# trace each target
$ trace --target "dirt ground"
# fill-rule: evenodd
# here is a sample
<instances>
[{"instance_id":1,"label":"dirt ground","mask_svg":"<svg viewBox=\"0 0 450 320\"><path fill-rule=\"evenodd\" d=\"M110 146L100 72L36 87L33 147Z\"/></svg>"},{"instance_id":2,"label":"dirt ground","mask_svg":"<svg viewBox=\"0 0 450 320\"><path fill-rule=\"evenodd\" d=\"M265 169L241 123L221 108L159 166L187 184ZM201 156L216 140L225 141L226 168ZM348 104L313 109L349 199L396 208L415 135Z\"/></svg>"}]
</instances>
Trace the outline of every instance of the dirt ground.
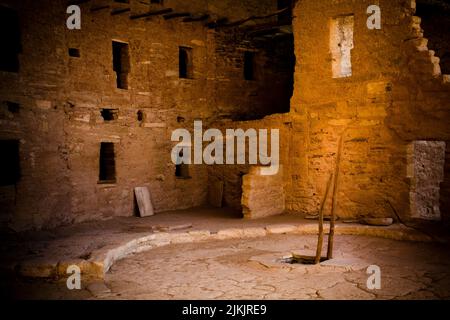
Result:
<instances>
[{"instance_id":1,"label":"dirt ground","mask_svg":"<svg viewBox=\"0 0 450 320\"><path fill-rule=\"evenodd\" d=\"M65 282L57 283L19 280L9 283L5 293L15 298L36 299L219 299L229 300L236 299L396 299L450 299L450 251L448 247L434 243L415 243L360 236L340 236L336 238L334 259L318 265L289 264L283 259L293 252L308 254L314 252L317 236L283 235L273 235L268 237L246 240L231 240L167 246L131 256L115 264L107 275L104 282L86 283L82 281L82 290L67 290ZM371 265L379 266L381 273L381 289L368 289L367 284L368 277L367 268Z\"/></svg>"}]
</instances>

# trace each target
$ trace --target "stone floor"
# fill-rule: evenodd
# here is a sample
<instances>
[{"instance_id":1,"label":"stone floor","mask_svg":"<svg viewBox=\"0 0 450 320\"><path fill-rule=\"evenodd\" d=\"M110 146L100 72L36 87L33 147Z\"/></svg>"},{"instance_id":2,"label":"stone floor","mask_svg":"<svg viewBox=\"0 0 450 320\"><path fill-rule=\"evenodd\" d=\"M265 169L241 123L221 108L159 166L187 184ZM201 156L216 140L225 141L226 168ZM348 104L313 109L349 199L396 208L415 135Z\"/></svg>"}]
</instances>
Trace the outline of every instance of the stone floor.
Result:
<instances>
[{"instance_id":1,"label":"stone floor","mask_svg":"<svg viewBox=\"0 0 450 320\"><path fill-rule=\"evenodd\" d=\"M288 235L272 235L267 237L244 240L234 240L214 241L204 243L171 245L134 255L117 262L107 274L104 282L84 283L82 290L69 291L65 287L65 282L53 283L42 281L18 281L14 287L14 296L22 298L68 299L252 299L450 299L450 251L448 245L432 243L415 243L362 236L337 236L335 246L335 259L316 265L285 264L281 258L289 256L293 252L312 252L318 239L314 236ZM368 265L378 265L381 269L381 290L369 290L366 283L369 276L366 272Z\"/></svg>"},{"instance_id":2,"label":"stone floor","mask_svg":"<svg viewBox=\"0 0 450 320\"><path fill-rule=\"evenodd\" d=\"M427 227L423 231L397 223L386 228L339 221L336 226L336 259L323 263L319 266L291 265L279 261L292 251L314 250L317 239L317 222L289 214L257 220L242 220L237 212L227 209L196 208L189 210L170 212L146 218L128 217L99 222L90 222L52 230L14 234L1 234L0 287L2 297L60 299L118 298L123 299L276 299L359 298L364 299L383 298L448 298L449 279L448 228L437 231ZM375 264L382 268L384 285L381 291L372 291L365 288L367 266ZM83 290L68 291L65 283L67 266L73 264L82 266Z\"/></svg>"}]
</instances>

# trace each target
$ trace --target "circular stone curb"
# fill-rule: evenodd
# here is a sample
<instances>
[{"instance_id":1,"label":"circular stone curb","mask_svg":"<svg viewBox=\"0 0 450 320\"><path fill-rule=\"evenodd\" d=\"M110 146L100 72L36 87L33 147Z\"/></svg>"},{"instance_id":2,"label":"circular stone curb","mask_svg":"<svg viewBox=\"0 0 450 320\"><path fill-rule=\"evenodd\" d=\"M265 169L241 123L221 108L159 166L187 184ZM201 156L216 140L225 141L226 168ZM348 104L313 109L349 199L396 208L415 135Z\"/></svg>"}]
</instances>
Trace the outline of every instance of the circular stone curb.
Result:
<instances>
[{"instance_id":1,"label":"circular stone curb","mask_svg":"<svg viewBox=\"0 0 450 320\"><path fill-rule=\"evenodd\" d=\"M171 233L165 232L155 233L129 241L119 246L108 246L93 252L89 260L76 259L68 261L47 260L43 259L28 261L18 265L15 269L20 276L31 278L62 278L67 277L66 271L68 266L74 264L80 267L83 277L91 279L103 279L114 263L130 255L145 252L157 248L173 244L180 244L197 243L207 241L218 241L238 239L248 239L282 234L313 235L318 235L318 227L316 223L305 223L307 224L293 225L281 224L262 227L236 228L224 229L214 233L207 230L191 231L179 233ZM401 225L394 225L387 227L378 227L363 225L335 225L335 235L348 235L371 236L403 241L432 242L433 238Z\"/></svg>"}]
</instances>

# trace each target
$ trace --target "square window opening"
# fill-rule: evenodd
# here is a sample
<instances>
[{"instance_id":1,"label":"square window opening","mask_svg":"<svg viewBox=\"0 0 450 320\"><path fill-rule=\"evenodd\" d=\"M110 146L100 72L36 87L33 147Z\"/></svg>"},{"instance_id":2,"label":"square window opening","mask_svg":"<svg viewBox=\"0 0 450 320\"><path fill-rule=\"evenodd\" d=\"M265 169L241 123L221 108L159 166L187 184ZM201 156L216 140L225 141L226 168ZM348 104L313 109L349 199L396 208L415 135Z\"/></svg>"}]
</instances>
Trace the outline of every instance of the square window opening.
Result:
<instances>
[{"instance_id":1,"label":"square window opening","mask_svg":"<svg viewBox=\"0 0 450 320\"><path fill-rule=\"evenodd\" d=\"M81 57L80 50L76 48L69 48L68 51L70 57L79 58Z\"/></svg>"},{"instance_id":2,"label":"square window opening","mask_svg":"<svg viewBox=\"0 0 450 320\"><path fill-rule=\"evenodd\" d=\"M9 101L5 101L4 103L7 109L10 113L17 114L20 112L20 104L18 103L13 102Z\"/></svg>"},{"instance_id":3,"label":"square window opening","mask_svg":"<svg viewBox=\"0 0 450 320\"><path fill-rule=\"evenodd\" d=\"M114 121L118 119L118 109L102 109L101 114L104 121Z\"/></svg>"}]
</instances>

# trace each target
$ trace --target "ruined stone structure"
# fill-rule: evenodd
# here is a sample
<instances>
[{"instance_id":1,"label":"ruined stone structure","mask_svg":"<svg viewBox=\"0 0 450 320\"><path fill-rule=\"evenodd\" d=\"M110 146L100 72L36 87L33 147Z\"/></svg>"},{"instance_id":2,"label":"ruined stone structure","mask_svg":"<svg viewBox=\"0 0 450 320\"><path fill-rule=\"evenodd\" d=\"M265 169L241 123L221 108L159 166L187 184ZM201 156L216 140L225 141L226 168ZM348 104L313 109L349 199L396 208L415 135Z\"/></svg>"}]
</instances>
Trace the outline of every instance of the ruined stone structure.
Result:
<instances>
[{"instance_id":1,"label":"ruined stone structure","mask_svg":"<svg viewBox=\"0 0 450 320\"><path fill-rule=\"evenodd\" d=\"M134 187L148 186L156 213L206 205L214 197L217 206L229 206L242 211L245 217L254 218L288 212L317 215L330 174L340 167L337 195L337 215L341 218L378 217L437 219L450 218L450 77L442 74L437 53L443 56L442 70L448 70L448 28L435 26L428 13L432 10L443 12L440 22L448 25L448 8L444 2L401 0L274 1L270 0L216 0L114 1L102 0L80 1L82 30L69 30L66 25L68 1L0 1L2 30L8 43L1 56L0 75L0 137L2 161L0 195L2 226L18 230L48 228L85 221L135 215ZM280 129L281 171L275 176L261 176L258 168L247 165L193 165L177 167L171 162L171 132L178 128L192 129L194 120L201 120L207 128ZM367 28L367 7L373 3L381 8L381 30ZM424 12L425 32L418 16L423 4ZM340 139L342 143L340 164L336 164ZM220 198L210 196L219 190Z\"/></svg>"}]
</instances>

